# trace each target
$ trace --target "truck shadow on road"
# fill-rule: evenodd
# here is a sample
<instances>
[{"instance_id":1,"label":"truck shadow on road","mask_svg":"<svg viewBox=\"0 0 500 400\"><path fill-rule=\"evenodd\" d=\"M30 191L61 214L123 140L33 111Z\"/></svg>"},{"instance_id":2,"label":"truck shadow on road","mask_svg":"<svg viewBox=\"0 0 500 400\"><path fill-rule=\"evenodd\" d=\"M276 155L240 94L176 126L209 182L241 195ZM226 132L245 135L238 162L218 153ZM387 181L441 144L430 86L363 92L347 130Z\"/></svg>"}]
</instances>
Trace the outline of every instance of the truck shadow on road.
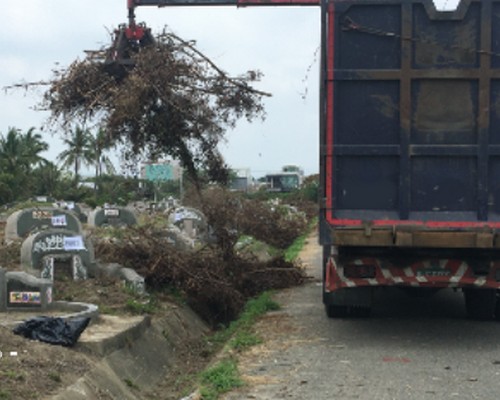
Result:
<instances>
[{"instance_id":1,"label":"truck shadow on road","mask_svg":"<svg viewBox=\"0 0 500 400\"><path fill-rule=\"evenodd\" d=\"M441 348L463 347L467 346L487 351L500 348L498 337L500 330L500 323L496 321L481 321L471 320L466 317L463 296L460 291L455 292L451 289L443 289L431 295L422 297L413 296L397 288L381 288L375 295L375 299L371 317L364 319L348 319L332 320L337 337L341 337L347 340L362 343L376 343L380 345L385 343L389 346L394 346L395 341L412 347Z\"/></svg>"}]
</instances>

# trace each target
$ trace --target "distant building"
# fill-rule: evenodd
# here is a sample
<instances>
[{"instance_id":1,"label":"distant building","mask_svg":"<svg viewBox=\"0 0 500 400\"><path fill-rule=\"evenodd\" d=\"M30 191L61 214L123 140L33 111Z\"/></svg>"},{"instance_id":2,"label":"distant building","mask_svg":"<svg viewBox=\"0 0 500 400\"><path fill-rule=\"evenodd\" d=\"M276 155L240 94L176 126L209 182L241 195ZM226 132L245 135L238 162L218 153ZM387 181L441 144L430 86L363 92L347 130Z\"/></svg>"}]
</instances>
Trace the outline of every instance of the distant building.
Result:
<instances>
[{"instance_id":1,"label":"distant building","mask_svg":"<svg viewBox=\"0 0 500 400\"><path fill-rule=\"evenodd\" d=\"M267 190L275 192L288 192L299 189L302 184L304 176L304 172L299 166L288 165L283 167L281 172L269 174L265 176L266 180Z\"/></svg>"},{"instance_id":2,"label":"distant building","mask_svg":"<svg viewBox=\"0 0 500 400\"><path fill-rule=\"evenodd\" d=\"M251 175L250 169L246 168L242 168L238 169L231 169L232 174L231 175L230 190L237 191L247 192L251 190L253 186L253 179Z\"/></svg>"}]
</instances>

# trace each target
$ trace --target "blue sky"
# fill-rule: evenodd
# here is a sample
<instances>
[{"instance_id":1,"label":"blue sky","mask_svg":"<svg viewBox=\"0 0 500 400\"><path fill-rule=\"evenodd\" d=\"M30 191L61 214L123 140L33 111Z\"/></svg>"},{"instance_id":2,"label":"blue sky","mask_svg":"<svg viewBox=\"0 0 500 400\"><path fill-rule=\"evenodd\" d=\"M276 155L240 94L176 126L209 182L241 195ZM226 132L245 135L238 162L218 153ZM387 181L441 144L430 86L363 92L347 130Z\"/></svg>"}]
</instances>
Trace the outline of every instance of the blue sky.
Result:
<instances>
[{"instance_id":1,"label":"blue sky","mask_svg":"<svg viewBox=\"0 0 500 400\"><path fill-rule=\"evenodd\" d=\"M220 148L229 164L235 168L250 168L254 177L259 177L271 172L279 171L283 165L294 164L302 167L307 175L318 172L319 130L319 69L318 50L320 42L320 16L318 7L185 7L171 8L139 7L136 12L138 22L143 21L157 33L165 26L184 39L197 41L199 49L230 74L238 74L250 69L260 69L265 75L257 87L274 95L266 101L267 118L264 122L256 121L250 124L242 120L235 130L228 132L227 141ZM2 18L4 25L0 39L0 87L26 81L48 80L55 65L66 66L76 59L84 57L84 50L93 50L110 43L109 32L127 20L126 0L2 0ZM0 132L5 133L10 126L25 130L40 127L47 117L46 113L32 110L40 99L42 91L0 92ZM46 132L43 137L52 146L46 157L54 161L60 151L60 140ZM456 4L456 0L439 0L449 8Z\"/></svg>"}]
</instances>

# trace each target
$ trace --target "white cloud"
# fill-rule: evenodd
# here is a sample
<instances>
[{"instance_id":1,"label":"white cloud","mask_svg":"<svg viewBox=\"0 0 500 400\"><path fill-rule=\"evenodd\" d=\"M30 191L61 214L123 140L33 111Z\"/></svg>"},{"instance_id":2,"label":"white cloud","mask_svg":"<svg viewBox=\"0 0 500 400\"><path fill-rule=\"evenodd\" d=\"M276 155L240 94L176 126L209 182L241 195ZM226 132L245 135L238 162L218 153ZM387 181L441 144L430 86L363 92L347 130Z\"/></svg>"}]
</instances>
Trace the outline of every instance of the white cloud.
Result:
<instances>
[{"instance_id":1,"label":"white cloud","mask_svg":"<svg viewBox=\"0 0 500 400\"><path fill-rule=\"evenodd\" d=\"M199 48L229 73L238 74L250 69L259 69L266 75L257 87L273 93L273 97L266 101L268 117L264 123L257 121L251 124L242 121L234 131L228 133L228 143L221 148L232 167L249 167L257 173L278 170L285 164L297 164L305 168L306 173L317 173L318 155L318 63L313 64L307 83L302 82L314 58L314 52L319 44L319 9L292 7L251 7L247 8L225 7L195 7L169 8L143 7L136 10L137 21L145 21L156 33L166 25L182 38L196 40ZM33 81L50 78L55 61L65 66L78 57L83 58L83 50L99 48L110 41L107 30L127 21L126 0L30 0L26 2L8 0L2 2L2 19L7 22L8 29L4 29L0 38L0 88L18 81ZM24 129L41 125L48 114L32 111L32 107L40 101L40 93L24 93L6 94L2 91L0 95L0 132L5 132L9 126ZM46 138L51 144L49 155L53 160L57 155L60 142L47 135ZM300 96L306 86L310 92L305 102Z\"/></svg>"}]
</instances>

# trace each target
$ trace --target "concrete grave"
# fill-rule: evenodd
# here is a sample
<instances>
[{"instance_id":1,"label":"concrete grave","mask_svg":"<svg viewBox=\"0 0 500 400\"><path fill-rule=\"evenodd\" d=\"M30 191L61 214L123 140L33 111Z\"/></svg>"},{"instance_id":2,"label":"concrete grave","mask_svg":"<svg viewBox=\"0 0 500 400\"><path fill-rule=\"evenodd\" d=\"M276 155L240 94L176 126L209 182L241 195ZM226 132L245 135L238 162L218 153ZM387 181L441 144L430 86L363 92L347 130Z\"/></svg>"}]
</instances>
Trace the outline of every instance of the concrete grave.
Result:
<instances>
[{"instance_id":1,"label":"concrete grave","mask_svg":"<svg viewBox=\"0 0 500 400\"><path fill-rule=\"evenodd\" d=\"M2 312L6 310L6 301L7 297L6 290L6 271L4 268L0 267L0 312Z\"/></svg>"},{"instance_id":2,"label":"concrete grave","mask_svg":"<svg viewBox=\"0 0 500 400\"><path fill-rule=\"evenodd\" d=\"M137 293L142 295L146 293L145 279L134 270L130 268L126 268L117 263L110 263L106 264L97 264L97 272L113 278L122 280L128 288Z\"/></svg>"},{"instance_id":3,"label":"concrete grave","mask_svg":"<svg viewBox=\"0 0 500 400\"><path fill-rule=\"evenodd\" d=\"M24 238L34 231L52 228L61 228L78 233L82 233L82 226L77 216L72 211L56 208L45 207L43 208L29 208L17 211L13 213L7 218L5 230L5 241L9 242L18 238Z\"/></svg>"},{"instance_id":4,"label":"concrete grave","mask_svg":"<svg viewBox=\"0 0 500 400\"><path fill-rule=\"evenodd\" d=\"M23 243L21 247L21 264L23 269L27 272L35 276L53 280L57 269L57 264L65 264L68 274L75 280L86 279L94 266L95 265L93 248L91 242L80 235L68 230L60 229L52 229L35 233L29 236Z\"/></svg>"},{"instance_id":5,"label":"concrete grave","mask_svg":"<svg viewBox=\"0 0 500 400\"><path fill-rule=\"evenodd\" d=\"M11 271L7 272L0 267L0 311L20 309L38 309L45 310L52 302L52 283L50 280L38 278L32 275L22 271L16 272Z\"/></svg>"},{"instance_id":6,"label":"concrete grave","mask_svg":"<svg viewBox=\"0 0 500 400\"><path fill-rule=\"evenodd\" d=\"M177 227L188 237L193 240L198 240L205 241L208 233L208 226L206 220L206 218L202 212L196 209L187 207L180 207L172 211L169 216L169 220L173 225Z\"/></svg>"},{"instance_id":7,"label":"concrete grave","mask_svg":"<svg viewBox=\"0 0 500 400\"><path fill-rule=\"evenodd\" d=\"M56 207L60 209L72 211L77 217L81 223L87 223L88 218L83 206L79 204L72 201L58 201L54 203L54 207Z\"/></svg>"},{"instance_id":8,"label":"concrete grave","mask_svg":"<svg viewBox=\"0 0 500 400\"><path fill-rule=\"evenodd\" d=\"M88 219L88 224L92 226L126 226L133 225L137 224L137 219L135 214L132 210L122 207L106 207L104 208L98 208L90 212Z\"/></svg>"}]
</instances>

